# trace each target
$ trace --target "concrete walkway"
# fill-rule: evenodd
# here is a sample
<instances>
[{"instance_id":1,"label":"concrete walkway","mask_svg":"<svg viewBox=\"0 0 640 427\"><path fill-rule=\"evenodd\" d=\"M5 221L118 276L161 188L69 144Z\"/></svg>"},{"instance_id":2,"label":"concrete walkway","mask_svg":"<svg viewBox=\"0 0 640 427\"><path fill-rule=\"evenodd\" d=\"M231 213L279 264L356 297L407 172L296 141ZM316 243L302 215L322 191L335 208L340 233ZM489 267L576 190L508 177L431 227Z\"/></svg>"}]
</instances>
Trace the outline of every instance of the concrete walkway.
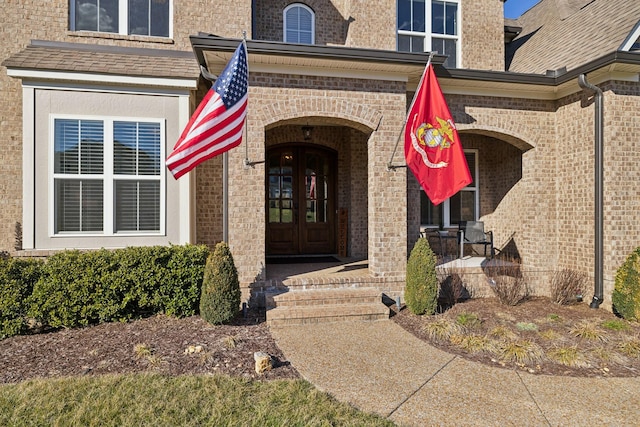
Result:
<instances>
[{"instance_id":1,"label":"concrete walkway","mask_svg":"<svg viewBox=\"0 0 640 427\"><path fill-rule=\"evenodd\" d=\"M421 341L391 321L373 322L349 322L272 328L272 332L284 354L301 375L320 389L364 411L377 413L402 426L640 426L640 378L610 378L602 379L536 375L512 370L488 367L441 351Z\"/></svg>"}]
</instances>

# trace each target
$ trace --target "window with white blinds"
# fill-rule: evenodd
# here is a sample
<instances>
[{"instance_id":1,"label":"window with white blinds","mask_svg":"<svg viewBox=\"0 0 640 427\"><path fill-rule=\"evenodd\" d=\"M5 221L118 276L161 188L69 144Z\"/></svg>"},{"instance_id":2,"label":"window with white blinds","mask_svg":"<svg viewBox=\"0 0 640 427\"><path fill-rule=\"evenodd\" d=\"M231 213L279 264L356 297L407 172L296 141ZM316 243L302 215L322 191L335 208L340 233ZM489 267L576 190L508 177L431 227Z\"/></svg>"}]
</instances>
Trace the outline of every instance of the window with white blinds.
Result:
<instances>
[{"instance_id":1,"label":"window with white blinds","mask_svg":"<svg viewBox=\"0 0 640 427\"><path fill-rule=\"evenodd\" d=\"M162 165L164 138L163 121L131 121L108 119L97 120L91 119L54 118L54 163L53 190L54 234L86 233L107 235L121 233L155 233L162 232L164 202L163 198L164 176Z\"/></svg>"},{"instance_id":2,"label":"window with white blinds","mask_svg":"<svg viewBox=\"0 0 640 427\"><path fill-rule=\"evenodd\" d=\"M307 6L299 3L294 3L284 8L284 42L290 43L315 44L315 16L313 10Z\"/></svg>"}]
</instances>

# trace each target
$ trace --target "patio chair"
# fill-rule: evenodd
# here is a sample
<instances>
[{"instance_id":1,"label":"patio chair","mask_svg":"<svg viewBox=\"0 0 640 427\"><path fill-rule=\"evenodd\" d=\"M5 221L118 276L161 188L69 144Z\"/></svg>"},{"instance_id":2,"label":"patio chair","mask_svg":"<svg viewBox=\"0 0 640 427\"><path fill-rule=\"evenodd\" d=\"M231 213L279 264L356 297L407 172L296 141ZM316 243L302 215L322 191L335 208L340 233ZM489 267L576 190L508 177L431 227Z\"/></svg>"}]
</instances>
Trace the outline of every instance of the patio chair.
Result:
<instances>
[{"instance_id":1,"label":"patio chair","mask_svg":"<svg viewBox=\"0 0 640 427\"><path fill-rule=\"evenodd\" d=\"M494 259L495 253L495 249L493 245L493 234L491 231L487 232L484 231L484 223L480 221L459 221L459 236L458 238L460 243L461 257L464 253L464 244L479 245L484 245L484 256L487 257L487 246L490 250L490 257ZM472 250L474 250L472 245Z\"/></svg>"}]
</instances>

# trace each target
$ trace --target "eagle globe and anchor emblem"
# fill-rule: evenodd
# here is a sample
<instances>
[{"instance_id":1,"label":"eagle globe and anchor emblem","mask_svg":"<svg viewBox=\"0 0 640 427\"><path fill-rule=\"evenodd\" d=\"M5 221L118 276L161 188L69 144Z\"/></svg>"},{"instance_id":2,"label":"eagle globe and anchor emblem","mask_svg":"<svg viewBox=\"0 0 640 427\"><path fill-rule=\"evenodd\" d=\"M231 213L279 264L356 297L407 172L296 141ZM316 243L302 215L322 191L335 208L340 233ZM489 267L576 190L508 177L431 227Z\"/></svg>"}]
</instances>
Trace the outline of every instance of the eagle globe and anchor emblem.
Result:
<instances>
[{"instance_id":1,"label":"eagle globe and anchor emblem","mask_svg":"<svg viewBox=\"0 0 640 427\"><path fill-rule=\"evenodd\" d=\"M412 147L420 154L424 163L427 167L436 169L446 167L449 163L442 161L435 163L429 161L425 147L445 149L449 148L454 141L453 131L455 126L452 120L444 120L439 117L435 117L437 124L423 123L414 130L411 134ZM417 114L415 114L413 122L414 126L418 115Z\"/></svg>"}]
</instances>

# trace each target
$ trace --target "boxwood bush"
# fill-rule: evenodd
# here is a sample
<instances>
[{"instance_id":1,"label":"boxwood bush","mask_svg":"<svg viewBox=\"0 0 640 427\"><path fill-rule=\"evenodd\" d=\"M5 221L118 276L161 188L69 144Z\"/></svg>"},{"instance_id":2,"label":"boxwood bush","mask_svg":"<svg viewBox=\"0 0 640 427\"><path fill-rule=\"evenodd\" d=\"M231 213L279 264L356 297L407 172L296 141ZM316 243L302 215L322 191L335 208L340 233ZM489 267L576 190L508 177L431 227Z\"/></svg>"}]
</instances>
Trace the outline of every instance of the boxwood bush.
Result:
<instances>
[{"instance_id":1,"label":"boxwood bush","mask_svg":"<svg viewBox=\"0 0 640 427\"><path fill-rule=\"evenodd\" d=\"M625 261L616 272L614 290L612 294L612 301L614 310L627 320L640 321L640 246L629 255Z\"/></svg>"},{"instance_id":2,"label":"boxwood bush","mask_svg":"<svg viewBox=\"0 0 640 427\"><path fill-rule=\"evenodd\" d=\"M234 318L238 313L241 299L241 293L237 271L230 249L226 243L220 242L216 246L213 254L209 256L205 269L202 287L200 303L200 314L203 319L213 324L220 324L228 322Z\"/></svg>"},{"instance_id":3,"label":"boxwood bush","mask_svg":"<svg viewBox=\"0 0 640 427\"><path fill-rule=\"evenodd\" d=\"M133 247L122 249L85 252L67 251L53 255L47 261L42 275L35 285L29 301L29 315L44 325L52 327L74 327L110 321L122 321L162 312L180 317L197 314L201 286L205 263L209 252L207 246L175 246Z\"/></svg>"},{"instance_id":4,"label":"boxwood bush","mask_svg":"<svg viewBox=\"0 0 640 427\"><path fill-rule=\"evenodd\" d=\"M419 238L410 254L407 264L405 296L406 304L412 313L420 315L427 314L434 314L437 308L437 301L439 284L436 273L436 257L429 245L426 238Z\"/></svg>"},{"instance_id":5,"label":"boxwood bush","mask_svg":"<svg viewBox=\"0 0 640 427\"><path fill-rule=\"evenodd\" d=\"M27 328L27 313L29 308L27 301L32 292L34 285L41 276L43 267L43 261L36 259L8 259L2 258L0 261L0 339L19 334L24 332Z\"/></svg>"}]
</instances>

